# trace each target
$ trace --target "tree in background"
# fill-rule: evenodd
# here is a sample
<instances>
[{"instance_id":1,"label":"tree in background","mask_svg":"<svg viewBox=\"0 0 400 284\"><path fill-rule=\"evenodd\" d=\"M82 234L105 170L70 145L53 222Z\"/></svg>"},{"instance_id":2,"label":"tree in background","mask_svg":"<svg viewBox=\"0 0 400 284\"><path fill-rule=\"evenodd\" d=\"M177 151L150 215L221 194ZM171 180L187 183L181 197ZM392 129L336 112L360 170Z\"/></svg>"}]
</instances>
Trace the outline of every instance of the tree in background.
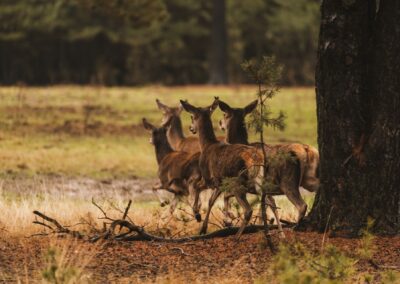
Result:
<instances>
[{"instance_id":1,"label":"tree in background","mask_svg":"<svg viewBox=\"0 0 400 284\"><path fill-rule=\"evenodd\" d=\"M137 1L123 0L27 0L9 1L1 1L0 8L0 20L2 24L0 28L1 78L4 83L12 83L18 80L23 80L29 83L55 83L63 82L88 83L92 82L117 84L124 82L125 60L129 55L131 46L145 45L152 41L156 36L160 25L167 17L164 3L160 0L152 1L141 0Z\"/></svg>"},{"instance_id":2,"label":"tree in background","mask_svg":"<svg viewBox=\"0 0 400 284\"><path fill-rule=\"evenodd\" d=\"M196 84L225 82L229 78L232 83L250 82L239 66L246 59L274 54L286 67L283 73L282 84L312 84L316 39L319 17L317 0L258 0L246 1L232 0L228 1L166 0L47 0L2 0L0 6L0 84L14 84L20 81L30 84L71 83L87 84L94 83L113 85L123 84L134 85L152 83L171 84Z\"/></svg>"},{"instance_id":3,"label":"tree in background","mask_svg":"<svg viewBox=\"0 0 400 284\"><path fill-rule=\"evenodd\" d=\"M209 67L210 69L210 78L209 83L214 84L228 84L227 63L227 42L226 13L226 7L225 0L213 0L212 15L212 21L211 44L210 48L211 50Z\"/></svg>"},{"instance_id":4,"label":"tree in background","mask_svg":"<svg viewBox=\"0 0 400 284\"><path fill-rule=\"evenodd\" d=\"M316 74L317 88L318 140L321 161L320 166L321 186L309 217L312 226L320 230L329 229L343 231L353 234L359 233L361 228L366 227L368 218L373 218L375 231L386 233L400 233L400 95L400 2L396 0L377 1L373 0L362 0L344 1L324 0L322 6L322 18L318 56L318 66Z\"/></svg>"}]
</instances>

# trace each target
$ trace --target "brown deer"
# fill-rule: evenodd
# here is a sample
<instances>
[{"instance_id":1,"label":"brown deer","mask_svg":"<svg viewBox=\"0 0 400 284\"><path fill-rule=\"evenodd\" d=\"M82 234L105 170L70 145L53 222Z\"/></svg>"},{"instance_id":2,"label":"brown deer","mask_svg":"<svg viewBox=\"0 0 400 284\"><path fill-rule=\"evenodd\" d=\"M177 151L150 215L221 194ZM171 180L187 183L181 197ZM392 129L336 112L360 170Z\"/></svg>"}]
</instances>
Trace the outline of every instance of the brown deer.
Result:
<instances>
[{"instance_id":1,"label":"brown deer","mask_svg":"<svg viewBox=\"0 0 400 284\"><path fill-rule=\"evenodd\" d=\"M169 144L167 139L168 123L161 127L157 128L143 118L142 122L145 129L151 131L151 142L154 146L158 165L158 171L159 183L152 188L154 192L161 202L161 206L165 206L167 202L161 199L157 191L161 189L165 190L174 194L174 198L170 207L170 213L173 213L179 200L183 197L188 197L191 206L195 217L199 223L201 220L200 209L201 205L199 199L200 191L205 188L202 186L201 175L199 168L199 161L200 153L193 154L181 151L174 151Z\"/></svg>"},{"instance_id":2,"label":"brown deer","mask_svg":"<svg viewBox=\"0 0 400 284\"><path fill-rule=\"evenodd\" d=\"M319 180L317 176L317 171L319 160L318 152L315 148L303 144L293 143L285 145L263 145L267 155L272 158L278 154L286 154L295 158L299 163L299 174L295 173L292 162L282 164L282 159L273 167L269 169L273 169L279 173L280 178L287 176L286 180L281 188L282 191L295 206L299 212L297 221L300 221L306 214L307 206L300 194L299 189L299 185L310 191L317 191L319 184ZM257 100L242 108L233 108L223 101L219 101L219 107L224 113L223 119L219 123L221 129L226 131L226 143L236 144L236 143L248 145L248 135L245 123L245 117L255 109L257 105ZM261 146L258 142L249 145ZM290 176L294 178L290 182Z\"/></svg>"},{"instance_id":3,"label":"brown deer","mask_svg":"<svg viewBox=\"0 0 400 284\"><path fill-rule=\"evenodd\" d=\"M215 100L211 106L203 108L194 106L185 101L180 100L183 108L192 115L192 124L190 129L194 134L198 132L201 152L199 162L201 173L206 185L214 190L209 202L207 212L200 231L201 234L206 233L207 229L210 212L216 200L222 191L221 186L223 179L228 178L237 178L237 187L231 191L244 211L244 219L237 233L237 237L239 238L252 216L252 208L246 197L246 193L255 193L263 177L263 158L255 147L237 144L233 145L226 144L217 140L212 126L211 115L218 105L218 100Z\"/></svg>"},{"instance_id":4,"label":"brown deer","mask_svg":"<svg viewBox=\"0 0 400 284\"><path fill-rule=\"evenodd\" d=\"M162 125L168 122L170 126L169 127L167 133L168 140L172 148L177 151L185 151L191 153L195 153L200 152L199 138L194 136L186 137L183 132L182 126L182 122L180 116L183 109L182 106L176 107L170 107L164 104L158 99L156 99L157 107L163 112ZM226 138L222 137L217 137L218 140L222 141Z\"/></svg>"}]
</instances>

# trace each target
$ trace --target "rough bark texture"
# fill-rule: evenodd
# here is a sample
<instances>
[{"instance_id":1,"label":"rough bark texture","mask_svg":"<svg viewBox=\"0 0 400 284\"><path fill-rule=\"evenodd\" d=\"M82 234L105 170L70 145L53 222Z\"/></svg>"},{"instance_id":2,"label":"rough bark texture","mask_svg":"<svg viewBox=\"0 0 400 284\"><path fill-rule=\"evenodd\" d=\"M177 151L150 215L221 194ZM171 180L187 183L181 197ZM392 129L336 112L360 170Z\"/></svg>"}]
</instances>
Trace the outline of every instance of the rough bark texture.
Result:
<instances>
[{"instance_id":1,"label":"rough bark texture","mask_svg":"<svg viewBox=\"0 0 400 284\"><path fill-rule=\"evenodd\" d=\"M226 7L225 0L213 0L213 6L212 35L210 63L210 84L224 84L228 83L227 66L227 33L225 11L226 13Z\"/></svg>"},{"instance_id":2,"label":"rough bark texture","mask_svg":"<svg viewBox=\"0 0 400 284\"><path fill-rule=\"evenodd\" d=\"M317 71L316 75L317 89L318 140L321 162L320 167L321 187L309 217L310 222L317 230L326 228L355 233L365 226L368 216L375 221L374 230L384 233L399 233L400 213L399 195L400 189L400 13L400 1L396 0L324 0L321 7L322 15Z\"/></svg>"}]
</instances>

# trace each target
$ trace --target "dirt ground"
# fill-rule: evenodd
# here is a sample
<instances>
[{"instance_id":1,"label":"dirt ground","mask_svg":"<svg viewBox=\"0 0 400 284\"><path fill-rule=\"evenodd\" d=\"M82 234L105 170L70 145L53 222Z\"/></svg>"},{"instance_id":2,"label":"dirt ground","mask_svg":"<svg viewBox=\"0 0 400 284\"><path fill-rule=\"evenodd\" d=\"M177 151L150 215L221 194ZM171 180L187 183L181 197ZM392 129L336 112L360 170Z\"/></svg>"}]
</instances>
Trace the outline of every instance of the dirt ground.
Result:
<instances>
[{"instance_id":1,"label":"dirt ground","mask_svg":"<svg viewBox=\"0 0 400 284\"><path fill-rule=\"evenodd\" d=\"M9 282L23 281L28 278L32 282L38 281L44 265L43 256L50 245L55 244L60 247L68 247L71 254L76 254L75 261L80 261L87 256L87 266L83 269L89 280L96 283L127 283L147 281L168 283L185 282L251 283L265 273L271 260L271 254L269 250L261 245L262 236L258 233L245 235L238 241L233 237L222 238L178 244L170 244L146 242L137 242L123 243L114 241L101 244L91 244L80 241L75 241L45 237L21 238L13 239L0 234L0 281ZM399 269L400 261L400 237L377 237L374 243L378 248L373 258L378 266L385 268ZM312 251L318 252L321 248L323 234L294 232L286 229L286 235L289 242L299 241ZM359 241L354 239L334 238L328 238L325 242L333 244L346 252L351 257L359 246ZM378 267L361 261L356 264L357 270L373 274L378 272Z\"/></svg>"}]
</instances>

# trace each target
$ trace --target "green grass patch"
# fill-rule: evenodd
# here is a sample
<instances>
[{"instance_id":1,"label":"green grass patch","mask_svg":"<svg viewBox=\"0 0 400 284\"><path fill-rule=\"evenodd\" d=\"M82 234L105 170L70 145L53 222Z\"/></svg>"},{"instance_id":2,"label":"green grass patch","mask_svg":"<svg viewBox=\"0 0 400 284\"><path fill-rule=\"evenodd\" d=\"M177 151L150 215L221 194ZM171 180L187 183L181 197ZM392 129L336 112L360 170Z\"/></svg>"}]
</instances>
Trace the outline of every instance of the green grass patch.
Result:
<instances>
[{"instance_id":1,"label":"green grass patch","mask_svg":"<svg viewBox=\"0 0 400 284\"><path fill-rule=\"evenodd\" d=\"M161 115L156 106L155 99L159 97L166 105L177 106L180 99L188 99L192 104L204 106L212 103L214 96L218 96L232 106L242 107L255 99L255 88L246 86L242 87L175 87L115 88L93 87L60 86L56 87L31 88L7 87L0 88L0 172L6 175L27 176L39 174L51 175L84 176L99 178L151 177L156 175L157 170L153 146L148 143L149 135L141 126L141 120L144 116L157 125L161 120ZM270 129L266 130L266 141L273 143L296 141L316 145L316 117L314 88L284 88L271 102L271 108L276 114L281 109L288 115L286 131L280 132ZM182 113L185 133L189 135L188 127L190 119L188 113ZM218 109L213 116L215 129L218 121L223 115ZM255 136L251 135L250 140L255 141ZM219 136L224 134L216 129Z\"/></svg>"}]
</instances>

